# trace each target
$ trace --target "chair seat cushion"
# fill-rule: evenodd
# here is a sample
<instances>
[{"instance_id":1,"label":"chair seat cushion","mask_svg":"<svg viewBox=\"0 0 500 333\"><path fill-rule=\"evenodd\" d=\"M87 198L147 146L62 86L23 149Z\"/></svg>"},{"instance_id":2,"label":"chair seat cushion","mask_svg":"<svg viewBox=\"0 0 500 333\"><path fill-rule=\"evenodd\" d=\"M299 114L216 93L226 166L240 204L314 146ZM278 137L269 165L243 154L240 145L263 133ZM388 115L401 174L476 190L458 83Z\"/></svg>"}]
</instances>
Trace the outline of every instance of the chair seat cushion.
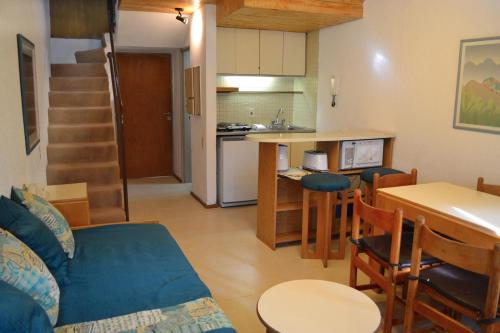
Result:
<instances>
[{"instance_id":1,"label":"chair seat cushion","mask_svg":"<svg viewBox=\"0 0 500 333\"><path fill-rule=\"evenodd\" d=\"M385 234L383 235L360 238L359 245L362 250L368 250L375 255L381 260L392 265L394 263L390 263L391 241L392 239L391 234ZM401 238L400 256L398 266L401 269L411 267L411 257L413 238L413 233L403 232ZM423 265L427 265L441 262L437 259L424 253L423 252L421 261Z\"/></svg>"},{"instance_id":2,"label":"chair seat cushion","mask_svg":"<svg viewBox=\"0 0 500 333\"><path fill-rule=\"evenodd\" d=\"M326 192L330 192L343 191L349 189L351 184L349 178L345 176L340 174L326 173L316 173L318 174L313 174L302 177L301 182L302 186L307 189L314 191Z\"/></svg>"},{"instance_id":3,"label":"chair seat cushion","mask_svg":"<svg viewBox=\"0 0 500 333\"><path fill-rule=\"evenodd\" d=\"M392 174L396 174L405 173L399 170L388 168L371 168L362 172L360 176L361 180L362 180L368 183L373 183L373 178L375 173L379 173L381 177L387 175Z\"/></svg>"},{"instance_id":4,"label":"chair seat cushion","mask_svg":"<svg viewBox=\"0 0 500 333\"><path fill-rule=\"evenodd\" d=\"M488 277L483 275L467 271L449 264L445 264L429 269L420 272L419 280L424 284L432 288L447 298L463 306L479 313L483 314L484 307L486 299L488 284Z\"/></svg>"}]
</instances>

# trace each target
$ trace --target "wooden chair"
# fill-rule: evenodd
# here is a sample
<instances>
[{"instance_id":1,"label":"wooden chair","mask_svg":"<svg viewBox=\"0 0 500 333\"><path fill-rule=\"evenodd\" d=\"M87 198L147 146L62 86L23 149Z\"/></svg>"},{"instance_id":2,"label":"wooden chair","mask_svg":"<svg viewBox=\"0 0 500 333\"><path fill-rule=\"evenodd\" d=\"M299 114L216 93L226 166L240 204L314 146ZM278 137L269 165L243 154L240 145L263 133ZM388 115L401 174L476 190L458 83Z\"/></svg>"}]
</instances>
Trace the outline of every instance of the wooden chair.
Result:
<instances>
[{"instance_id":1,"label":"wooden chair","mask_svg":"<svg viewBox=\"0 0 500 333\"><path fill-rule=\"evenodd\" d=\"M484 182L484 178L483 177L479 177L477 183L477 191L488 193L493 195L500 196L500 185L485 184Z\"/></svg>"},{"instance_id":2,"label":"wooden chair","mask_svg":"<svg viewBox=\"0 0 500 333\"><path fill-rule=\"evenodd\" d=\"M365 202L369 204L373 204L372 199L373 201L373 193L374 195L373 187L373 183L374 175L378 173L381 177L386 175L393 174L403 173L402 171L390 168L377 167L375 168L369 168L365 170L360 174L360 178L365 184Z\"/></svg>"},{"instance_id":3,"label":"wooden chair","mask_svg":"<svg viewBox=\"0 0 500 333\"><path fill-rule=\"evenodd\" d=\"M414 167L410 173L397 173L389 174L382 176L378 173L375 173L373 177L372 194L373 198L372 201L372 205L376 207L376 199L377 189L383 188L412 185L416 185L417 181L417 171Z\"/></svg>"},{"instance_id":4,"label":"wooden chair","mask_svg":"<svg viewBox=\"0 0 500 333\"><path fill-rule=\"evenodd\" d=\"M442 237L426 226L423 217L419 217L416 221L413 247L411 271L405 318L405 333L413 332L413 321L416 313L425 317L446 331L457 333L473 333L474 331L459 321L460 315L464 315L477 321L481 326L482 333L495 333L500 332L500 324L497 320L499 314L498 309L500 289L500 243L496 244L495 249L487 249L462 243ZM423 251L445 261L447 264L421 271L420 266ZM436 301L445 307L446 313L441 312L434 306ZM417 298L417 293L420 297L423 293L433 300L432 306L427 298Z\"/></svg>"},{"instance_id":5,"label":"wooden chair","mask_svg":"<svg viewBox=\"0 0 500 333\"><path fill-rule=\"evenodd\" d=\"M384 333L390 333L393 325L393 317L394 303L396 299L396 285L403 282L408 275L411 262L412 233L402 233L402 226L403 214L401 208L391 212L370 206L363 202L361 191L357 189L354 195L354 202L351 239L353 244L351 250L350 277L350 286L359 290L374 289L382 289L387 296L384 319ZM358 268L372 280L371 284L357 285L357 274ZM360 227L361 219L364 224L362 229L367 230L367 225L370 225L371 234L360 237ZM426 257L422 264L428 265L436 262L432 257ZM365 253L369 259L361 258L360 253ZM374 263L382 269L374 267Z\"/></svg>"}]
</instances>

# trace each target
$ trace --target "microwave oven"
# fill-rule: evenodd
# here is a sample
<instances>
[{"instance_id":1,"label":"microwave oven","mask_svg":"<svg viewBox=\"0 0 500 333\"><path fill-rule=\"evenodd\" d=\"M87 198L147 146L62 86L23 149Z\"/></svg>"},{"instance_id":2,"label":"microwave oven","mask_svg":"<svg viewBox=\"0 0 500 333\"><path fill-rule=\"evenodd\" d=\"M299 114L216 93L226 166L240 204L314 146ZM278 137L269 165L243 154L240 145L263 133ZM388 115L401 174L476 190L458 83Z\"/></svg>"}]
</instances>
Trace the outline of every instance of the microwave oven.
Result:
<instances>
[{"instance_id":1,"label":"microwave oven","mask_svg":"<svg viewBox=\"0 0 500 333\"><path fill-rule=\"evenodd\" d=\"M340 163L340 170L346 170L362 168L379 167L383 165L384 139L376 139L374 140L365 140L345 141L341 142Z\"/></svg>"}]
</instances>

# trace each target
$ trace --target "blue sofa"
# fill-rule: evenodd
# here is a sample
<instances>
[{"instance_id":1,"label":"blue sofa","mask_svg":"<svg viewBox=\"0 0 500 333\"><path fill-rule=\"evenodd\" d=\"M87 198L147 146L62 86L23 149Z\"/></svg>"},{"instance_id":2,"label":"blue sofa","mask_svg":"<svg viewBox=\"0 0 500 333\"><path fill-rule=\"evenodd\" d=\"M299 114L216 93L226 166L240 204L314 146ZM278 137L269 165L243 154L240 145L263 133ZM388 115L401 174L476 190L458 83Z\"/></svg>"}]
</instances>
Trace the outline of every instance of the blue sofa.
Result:
<instances>
[{"instance_id":1,"label":"blue sofa","mask_svg":"<svg viewBox=\"0 0 500 333\"><path fill-rule=\"evenodd\" d=\"M169 320L157 324L145 332L190 332L235 333L229 321L212 299L210 292L198 276L166 228L158 224L123 224L103 226L73 231L76 246L74 258L68 263L68 283L60 287L60 305L58 322L55 328L56 332L68 332L75 328L74 324L85 323L85 329L101 321L102 326L111 325L106 319L124 317L123 322L130 322L130 314L162 309L154 313L168 314ZM199 318L191 318L190 313L206 315ZM34 332L40 329L31 327ZM206 316L211 316L210 323ZM126 330L132 332L136 330Z\"/></svg>"}]
</instances>

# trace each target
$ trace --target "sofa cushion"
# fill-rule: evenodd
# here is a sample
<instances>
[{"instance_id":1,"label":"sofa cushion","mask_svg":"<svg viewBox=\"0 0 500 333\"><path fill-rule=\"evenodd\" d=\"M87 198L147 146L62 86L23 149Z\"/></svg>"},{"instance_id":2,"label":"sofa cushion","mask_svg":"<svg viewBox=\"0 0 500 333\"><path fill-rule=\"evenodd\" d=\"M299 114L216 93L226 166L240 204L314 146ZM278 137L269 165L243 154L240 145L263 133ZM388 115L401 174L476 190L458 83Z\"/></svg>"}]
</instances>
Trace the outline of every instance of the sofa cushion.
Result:
<instances>
[{"instance_id":1,"label":"sofa cushion","mask_svg":"<svg viewBox=\"0 0 500 333\"><path fill-rule=\"evenodd\" d=\"M57 321L59 309L59 302L60 290L54 278L46 266L38 256L29 248L19 240L7 231L0 229L0 280L1 280L30 295L46 312L53 326ZM2 303L4 301L2 294Z\"/></svg>"},{"instance_id":2,"label":"sofa cushion","mask_svg":"<svg viewBox=\"0 0 500 333\"><path fill-rule=\"evenodd\" d=\"M26 293L0 280L0 293L1 297L0 306L0 332L20 333L33 332L52 332L53 330L49 319L46 313L40 305L30 296Z\"/></svg>"},{"instance_id":3,"label":"sofa cushion","mask_svg":"<svg viewBox=\"0 0 500 333\"><path fill-rule=\"evenodd\" d=\"M68 259L56 237L41 220L32 214L22 206L7 198L2 196L0 199L0 228L7 230L36 253L40 257L56 279L60 286L67 282L67 263Z\"/></svg>"},{"instance_id":4,"label":"sofa cushion","mask_svg":"<svg viewBox=\"0 0 500 333\"><path fill-rule=\"evenodd\" d=\"M73 258L75 245L73 235L70 227L64 216L50 203L43 198L28 191L13 187L11 193L11 199L27 208L31 213L39 218L55 235L63 249L70 259Z\"/></svg>"},{"instance_id":5,"label":"sofa cushion","mask_svg":"<svg viewBox=\"0 0 500 333\"><path fill-rule=\"evenodd\" d=\"M69 262L68 273L70 283L61 288L60 313L58 326L74 323L98 320L145 310L162 308L210 296L210 292L193 269L174 240L163 226L155 224L140 225L136 224L124 224L99 227L74 231L76 245L74 258Z\"/></svg>"}]
</instances>

